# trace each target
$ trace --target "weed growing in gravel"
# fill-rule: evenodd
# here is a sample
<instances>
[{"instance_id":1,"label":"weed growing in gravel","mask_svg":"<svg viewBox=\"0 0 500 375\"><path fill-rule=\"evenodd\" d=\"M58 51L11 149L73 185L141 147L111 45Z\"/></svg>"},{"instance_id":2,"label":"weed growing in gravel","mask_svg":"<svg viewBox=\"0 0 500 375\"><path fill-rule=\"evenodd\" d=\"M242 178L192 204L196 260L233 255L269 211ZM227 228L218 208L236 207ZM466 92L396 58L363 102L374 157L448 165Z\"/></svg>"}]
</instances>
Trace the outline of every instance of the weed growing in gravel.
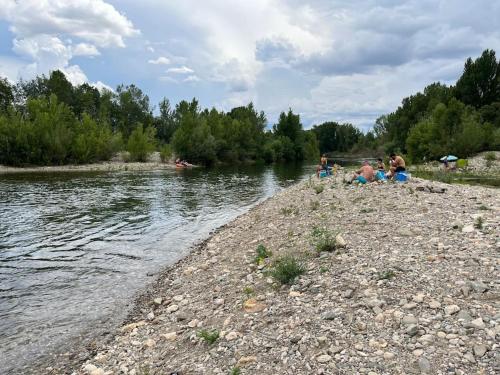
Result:
<instances>
[{"instance_id":1,"label":"weed growing in gravel","mask_svg":"<svg viewBox=\"0 0 500 375\"><path fill-rule=\"evenodd\" d=\"M325 273L329 271L329 268L324 266L321 266L319 270L320 273Z\"/></svg>"},{"instance_id":2,"label":"weed growing in gravel","mask_svg":"<svg viewBox=\"0 0 500 375\"><path fill-rule=\"evenodd\" d=\"M477 208L480 210L489 210L491 209L486 206L486 205L482 205Z\"/></svg>"},{"instance_id":3,"label":"weed growing in gravel","mask_svg":"<svg viewBox=\"0 0 500 375\"><path fill-rule=\"evenodd\" d=\"M360 213L370 213L376 211L372 208L364 208L360 210Z\"/></svg>"},{"instance_id":4,"label":"weed growing in gravel","mask_svg":"<svg viewBox=\"0 0 500 375\"><path fill-rule=\"evenodd\" d=\"M315 200L316 201L311 201L310 203L310 207L312 211L318 210L320 206L320 202Z\"/></svg>"},{"instance_id":5,"label":"weed growing in gravel","mask_svg":"<svg viewBox=\"0 0 500 375\"><path fill-rule=\"evenodd\" d=\"M277 259L274 264L273 268L270 272L270 275L282 284L291 284L298 276L302 275L305 271L305 267L297 259L292 256L284 256Z\"/></svg>"},{"instance_id":6,"label":"weed growing in gravel","mask_svg":"<svg viewBox=\"0 0 500 375\"><path fill-rule=\"evenodd\" d=\"M239 367L234 367L231 371L231 375L240 375L241 373L241 371Z\"/></svg>"},{"instance_id":7,"label":"weed growing in gravel","mask_svg":"<svg viewBox=\"0 0 500 375\"><path fill-rule=\"evenodd\" d=\"M317 195L318 194L319 194L323 192L324 190L324 185L320 184L321 185L316 185L315 184L314 189Z\"/></svg>"},{"instance_id":8,"label":"weed growing in gravel","mask_svg":"<svg viewBox=\"0 0 500 375\"><path fill-rule=\"evenodd\" d=\"M484 223L483 218L479 216L479 218L478 216L474 225L476 229L483 229L483 225Z\"/></svg>"},{"instance_id":9,"label":"weed growing in gravel","mask_svg":"<svg viewBox=\"0 0 500 375\"><path fill-rule=\"evenodd\" d=\"M299 209L298 208L294 206L289 206L291 207L285 207L281 208L281 213L286 216L292 215L293 214L297 215L299 213Z\"/></svg>"},{"instance_id":10,"label":"weed growing in gravel","mask_svg":"<svg viewBox=\"0 0 500 375\"><path fill-rule=\"evenodd\" d=\"M312 232L312 243L318 252L329 251L334 251L336 248L336 237L338 233L329 230L325 228L321 228L315 227Z\"/></svg>"},{"instance_id":11,"label":"weed growing in gravel","mask_svg":"<svg viewBox=\"0 0 500 375\"><path fill-rule=\"evenodd\" d=\"M198 331L198 337L202 338L205 342L211 345L215 343L215 342L219 337L219 331L215 329L211 331L209 331L205 329Z\"/></svg>"},{"instance_id":12,"label":"weed growing in gravel","mask_svg":"<svg viewBox=\"0 0 500 375\"><path fill-rule=\"evenodd\" d=\"M255 259L255 263L258 264L258 265L263 263L265 259L270 257L272 254L272 252L271 251L266 249L266 248L264 245L260 244L257 248L257 255Z\"/></svg>"},{"instance_id":13,"label":"weed growing in gravel","mask_svg":"<svg viewBox=\"0 0 500 375\"><path fill-rule=\"evenodd\" d=\"M247 297L249 297L253 295L254 293L254 289L251 287L247 286L245 287L244 287L243 291Z\"/></svg>"},{"instance_id":14,"label":"weed growing in gravel","mask_svg":"<svg viewBox=\"0 0 500 375\"><path fill-rule=\"evenodd\" d=\"M387 271L378 272L377 277L378 280L389 280L396 276L395 272L391 270L387 270Z\"/></svg>"},{"instance_id":15,"label":"weed growing in gravel","mask_svg":"<svg viewBox=\"0 0 500 375\"><path fill-rule=\"evenodd\" d=\"M484 159L487 161L495 161L496 159L496 154L493 152L489 152L484 155Z\"/></svg>"}]
</instances>

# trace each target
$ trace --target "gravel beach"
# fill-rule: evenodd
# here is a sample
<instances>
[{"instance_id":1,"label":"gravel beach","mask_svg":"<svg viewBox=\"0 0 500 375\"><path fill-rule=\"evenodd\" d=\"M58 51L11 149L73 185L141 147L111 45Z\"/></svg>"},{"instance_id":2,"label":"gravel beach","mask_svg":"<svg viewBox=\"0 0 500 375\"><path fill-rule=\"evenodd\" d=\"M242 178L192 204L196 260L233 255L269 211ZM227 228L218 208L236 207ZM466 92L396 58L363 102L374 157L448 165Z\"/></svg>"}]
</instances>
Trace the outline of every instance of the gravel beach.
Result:
<instances>
[{"instance_id":1,"label":"gravel beach","mask_svg":"<svg viewBox=\"0 0 500 375\"><path fill-rule=\"evenodd\" d=\"M498 189L448 184L415 179L407 183L370 184L365 186L347 185L341 175L320 180L313 178L284 190L217 231L184 259L165 270L139 298L128 320L108 340L93 348L88 359L71 369L55 366L42 369L44 373L107 374L369 374L496 374L500 372L500 193ZM290 284L282 284L270 275L277 261L285 254L295 257L306 271ZM256 261L258 245L262 245L273 254ZM326 237L334 245L321 252Z\"/></svg>"}]
</instances>

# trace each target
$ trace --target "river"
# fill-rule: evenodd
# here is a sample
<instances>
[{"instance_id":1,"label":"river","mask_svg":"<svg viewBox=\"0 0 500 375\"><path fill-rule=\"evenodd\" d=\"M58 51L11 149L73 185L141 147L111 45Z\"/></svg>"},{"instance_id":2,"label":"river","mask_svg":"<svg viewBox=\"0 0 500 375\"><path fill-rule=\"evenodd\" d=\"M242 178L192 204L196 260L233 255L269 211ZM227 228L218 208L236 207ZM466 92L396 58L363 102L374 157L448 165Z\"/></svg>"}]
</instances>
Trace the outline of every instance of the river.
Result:
<instances>
[{"instance_id":1,"label":"river","mask_svg":"<svg viewBox=\"0 0 500 375\"><path fill-rule=\"evenodd\" d=\"M284 187L313 173L314 168L299 165L291 166L278 165L273 167L253 166L214 169L170 170L135 172L28 174L0 175L0 369L6 373L20 373L34 362L50 353L71 350L69 343L85 340L110 330L124 318L134 295L150 281L152 276L164 267L186 255L192 245L209 235L211 231L228 222Z\"/></svg>"}]
</instances>

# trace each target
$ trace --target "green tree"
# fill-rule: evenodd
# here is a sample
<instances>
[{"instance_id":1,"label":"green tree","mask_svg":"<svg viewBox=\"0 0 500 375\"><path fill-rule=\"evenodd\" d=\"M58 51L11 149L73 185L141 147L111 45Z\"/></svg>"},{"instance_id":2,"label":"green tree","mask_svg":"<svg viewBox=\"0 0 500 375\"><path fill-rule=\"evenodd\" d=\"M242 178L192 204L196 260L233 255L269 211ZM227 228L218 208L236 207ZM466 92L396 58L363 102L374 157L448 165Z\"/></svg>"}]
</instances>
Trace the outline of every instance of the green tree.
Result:
<instances>
[{"instance_id":1,"label":"green tree","mask_svg":"<svg viewBox=\"0 0 500 375\"><path fill-rule=\"evenodd\" d=\"M111 115L116 116L117 120L118 129L127 137L131 134L134 129L141 124L146 128L153 124L153 117L151 107L150 109L149 97L142 92L139 88L132 84L127 86L121 85L117 86L117 105Z\"/></svg>"},{"instance_id":2,"label":"green tree","mask_svg":"<svg viewBox=\"0 0 500 375\"><path fill-rule=\"evenodd\" d=\"M13 88L9 81L5 78L0 77L0 113L6 113L9 107L13 104L14 100L14 95Z\"/></svg>"},{"instance_id":3,"label":"green tree","mask_svg":"<svg viewBox=\"0 0 500 375\"><path fill-rule=\"evenodd\" d=\"M127 150L130 154L130 161L146 162L150 154L154 151L155 147L155 131L152 127L148 127L144 128L142 124L138 124L129 136L127 144Z\"/></svg>"}]
</instances>

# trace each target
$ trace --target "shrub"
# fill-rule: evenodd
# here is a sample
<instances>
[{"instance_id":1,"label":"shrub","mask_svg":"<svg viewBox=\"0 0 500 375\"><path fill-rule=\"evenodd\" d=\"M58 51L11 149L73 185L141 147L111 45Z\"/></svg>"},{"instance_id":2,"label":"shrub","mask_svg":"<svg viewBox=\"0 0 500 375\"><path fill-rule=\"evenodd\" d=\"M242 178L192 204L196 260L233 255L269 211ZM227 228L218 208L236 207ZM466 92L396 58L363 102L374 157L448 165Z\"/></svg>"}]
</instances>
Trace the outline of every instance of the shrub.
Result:
<instances>
[{"instance_id":1,"label":"shrub","mask_svg":"<svg viewBox=\"0 0 500 375\"><path fill-rule=\"evenodd\" d=\"M298 208L294 206L289 206L291 207L285 207L281 208L281 212L282 214L287 216L293 214L297 214L299 213L299 209Z\"/></svg>"},{"instance_id":2,"label":"shrub","mask_svg":"<svg viewBox=\"0 0 500 375\"><path fill-rule=\"evenodd\" d=\"M160 149L160 158L163 163L168 162L172 156L173 152L172 151L172 147L168 144L164 144Z\"/></svg>"},{"instance_id":3,"label":"shrub","mask_svg":"<svg viewBox=\"0 0 500 375\"><path fill-rule=\"evenodd\" d=\"M151 152L153 152L155 147L154 144L154 138L155 132L153 128L148 127L144 129L140 123L132 132L128 140L127 145L127 150L130 154L130 161L146 162Z\"/></svg>"},{"instance_id":4,"label":"shrub","mask_svg":"<svg viewBox=\"0 0 500 375\"><path fill-rule=\"evenodd\" d=\"M483 218L479 216L479 218L478 216L474 225L475 228L479 229L483 229L483 225L484 223Z\"/></svg>"},{"instance_id":5,"label":"shrub","mask_svg":"<svg viewBox=\"0 0 500 375\"><path fill-rule=\"evenodd\" d=\"M466 159L458 159L456 164L457 166L457 168L461 168L462 169L467 167L468 165L468 160Z\"/></svg>"},{"instance_id":6,"label":"shrub","mask_svg":"<svg viewBox=\"0 0 500 375\"><path fill-rule=\"evenodd\" d=\"M314 189L316 193L317 194L318 194L322 193L324 189L324 185L320 184L321 185L316 185L315 184Z\"/></svg>"},{"instance_id":7,"label":"shrub","mask_svg":"<svg viewBox=\"0 0 500 375\"><path fill-rule=\"evenodd\" d=\"M312 211L319 209L320 205L320 202L318 201L311 201L310 203L310 207Z\"/></svg>"},{"instance_id":8,"label":"shrub","mask_svg":"<svg viewBox=\"0 0 500 375\"><path fill-rule=\"evenodd\" d=\"M234 367L233 369L232 367L231 374L232 375L240 375L241 373L241 371L239 367Z\"/></svg>"},{"instance_id":9,"label":"shrub","mask_svg":"<svg viewBox=\"0 0 500 375\"><path fill-rule=\"evenodd\" d=\"M269 258L272 254L272 252L266 249L266 247L261 244L257 247L257 255L255 259L255 263L260 264L267 258Z\"/></svg>"},{"instance_id":10,"label":"shrub","mask_svg":"<svg viewBox=\"0 0 500 375\"><path fill-rule=\"evenodd\" d=\"M377 275L377 279L380 280L387 280L391 279L395 276L395 272L391 270L386 270L388 271L383 271L378 273Z\"/></svg>"},{"instance_id":11,"label":"shrub","mask_svg":"<svg viewBox=\"0 0 500 375\"><path fill-rule=\"evenodd\" d=\"M284 256L278 259L277 259L272 270L271 269L270 275L282 284L291 284L297 277L301 275L305 272L305 268L297 259L292 256Z\"/></svg>"},{"instance_id":12,"label":"shrub","mask_svg":"<svg viewBox=\"0 0 500 375\"><path fill-rule=\"evenodd\" d=\"M215 329L211 331L210 331L203 329L198 332L198 337L199 337L205 341L207 343L211 345L215 343L215 342L219 337L219 331Z\"/></svg>"},{"instance_id":13,"label":"shrub","mask_svg":"<svg viewBox=\"0 0 500 375\"><path fill-rule=\"evenodd\" d=\"M329 251L334 251L336 248L336 239L337 233L328 230L324 228L314 228L312 234L313 240L313 244L318 252Z\"/></svg>"}]
</instances>

